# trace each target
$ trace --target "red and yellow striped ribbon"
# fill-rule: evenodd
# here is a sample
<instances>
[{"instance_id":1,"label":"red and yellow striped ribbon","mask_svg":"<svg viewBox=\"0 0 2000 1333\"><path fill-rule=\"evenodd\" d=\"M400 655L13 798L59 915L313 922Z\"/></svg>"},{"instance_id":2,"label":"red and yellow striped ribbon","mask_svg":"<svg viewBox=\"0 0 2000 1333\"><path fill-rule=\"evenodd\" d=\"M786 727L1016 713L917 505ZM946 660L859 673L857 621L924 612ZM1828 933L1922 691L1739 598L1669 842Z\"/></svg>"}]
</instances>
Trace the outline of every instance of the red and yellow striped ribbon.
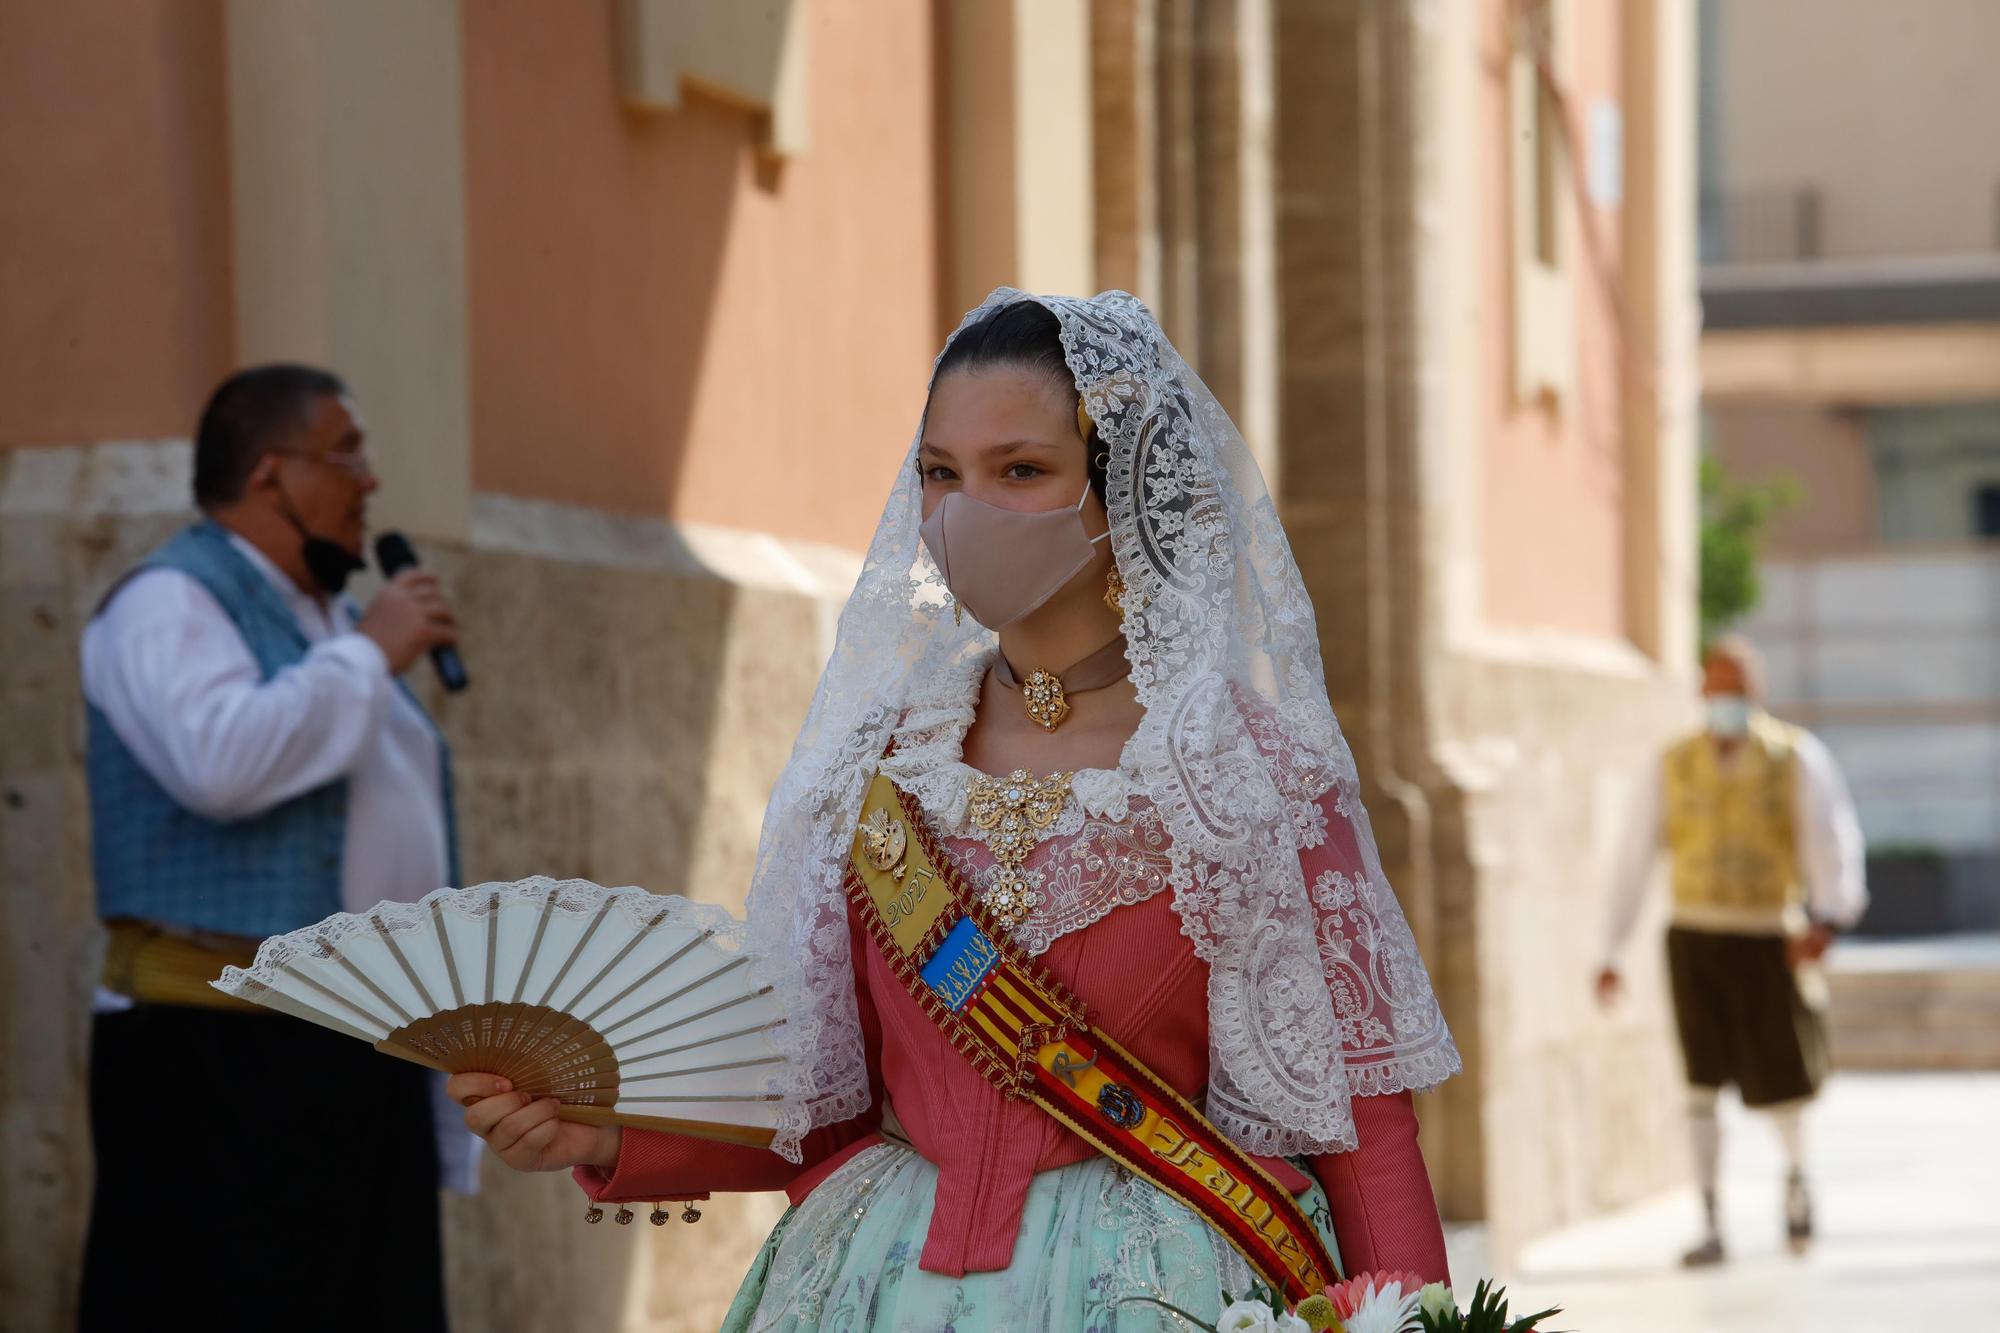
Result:
<instances>
[{"instance_id":1,"label":"red and yellow striped ribbon","mask_svg":"<svg viewBox=\"0 0 2000 1333\"><path fill-rule=\"evenodd\" d=\"M960 1052L1007 1096L1032 1101L1096 1148L1205 1217L1272 1286L1294 1301L1319 1292L1340 1273L1322 1240L1293 1197L1181 1096L1114 1041L1090 1027L1082 1003L1019 951L936 845L915 807L887 778L877 775L864 802L846 880L847 891L869 932L905 987Z\"/></svg>"}]
</instances>

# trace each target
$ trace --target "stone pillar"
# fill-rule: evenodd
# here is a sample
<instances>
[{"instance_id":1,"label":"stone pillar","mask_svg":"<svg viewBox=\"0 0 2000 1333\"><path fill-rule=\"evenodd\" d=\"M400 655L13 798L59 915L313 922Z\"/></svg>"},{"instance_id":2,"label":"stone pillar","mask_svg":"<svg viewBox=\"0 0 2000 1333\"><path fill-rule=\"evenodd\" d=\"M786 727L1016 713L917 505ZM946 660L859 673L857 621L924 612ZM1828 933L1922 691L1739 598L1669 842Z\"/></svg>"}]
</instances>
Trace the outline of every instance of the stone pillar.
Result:
<instances>
[{"instance_id":1,"label":"stone pillar","mask_svg":"<svg viewBox=\"0 0 2000 1333\"><path fill-rule=\"evenodd\" d=\"M1168 337L1198 372L1204 365L1204 324L1200 308L1202 243L1200 231L1201 151L1198 86L1201 62L1197 60L1197 0L1159 0L1155 8L1156 104L1159 120L1155 143L1161 255L1160 290L1155 310Z\"/></svg>"},{"instance_id":2,"label":"stone pillar","mask_svg":"<svg viewBox=\"0 0 2000 1333\"><path fill-rule=\"evenodd\" d=\"M468 534L470 505L470 407L459 8L448 0L230 0L227 10L227 62L237 358L240 363L294 359L332 368L352 385L382 487L372 506L374 525L459 541Z\"/></svg>"},{"instance_id":3,"label":"stone pillar","mask_svg":"<svg viewBox=\"0 0 2000 1333\"><path fill-rule=\"evenodd\" d=\"M1627 326L1632 365L1624 422L1628 453L1626 588L1630 637L1640 649L1673 671L1692 671L1697 630L1695 484L1698 330L1696 224L1686 205L1696 189L1696 8L1685 0L1633 0L1626 10L1622 56L1626 88L1626 189L1621 246L1627 279Z\"/></svg>"},{"instance_id":4,"label":"stone pillar","mask_svg":"<svg viewBox=\"0 0 2000 1333\"><path fill-rule=\"evenodd\" d=\"M1096 291L1093 162L1092 26L1089 9L1060 0L995 0L975 5L948 5L939 9L947 164L941 318L946 330L994 287L1005 283L1030 291L1072 294Z\"/></svg>"},{"instance_id":5,"label":"stone pillar","mask_svg":"<svg viewBox=\"0 0 2000 1333\"><path fill-rule=\"evenodd\" d=\"M1159 123L1157 67L1156 0L1100 0L1090 6L1094 153L1095 249L1098 286L1130 291L1157 309L1163 287L1157 163Z\"/></svg>"},{"instance_id":6,"label":"stone pillar","mask_svg":"<svg viewBox=\"0 0 2000 1333\"><path fill-rule=\"evenodd\" d=\"M1447 537L1436 525L1441 450L1452 447L1436 386L1449 343L1437 326L1435 272L1441 250L1425 229L1444 179L1439 108L1447 47L1432 7L1389 2L1344 6L1277 0L1277 239L1281 328L1280 426L1285 448L1281 508L1317 611L1330 695L1356 754L1383 863L1417 935L1467 1065L1467 1073L1422 1103L1427 1158L1447 1216L1484 1215L1484 1150L1478 1126L1481 1035L1474 888L1456 793L1432 760L1440 651L1439 553Z\"/></svg>"},{"instance_id":7,"label":"stone pillar","mask_svg":"<svg viewBox=\"0 0 2000 1333\"><path fill-rule=\"evenodd\" d=\"M1273 488L1280 459L1277 437L1277 316L1273 162L1274 67L1271 0L1206 0L1196 7L1192 27L1192 124L1184 137L1191 149L1189 192L1193 220L1192 309L1175 322L1188 329L1196 350L1181 348L1234 419Z\"/></svg>"},{"instance_id":8,"label":"stone pillar","mask_svg":"<svg viewBox=\"0 0 2000 1333\"><path fill-rule=\"evenodd\" d=\"M1486 623L1480 605L1480 456L1516 408L1492 386L1481 333L1499 323L1494 226L1505 227L1504 190L1480 171L1502 135L1479 114L1495 75L1485 26L1503 7L1498 0L1365 0L1348 6L1276 0L1283 515L1318 614L1330 694L1356 753L1385 868L1410 919L1464 1058L1465 1072L1421 1103L1427 1159L1447 1217L1488 1220L1496 1265L1537 1230L1670 1180L1679 1143L1669 1106L1675 1073L1657 1005L1639 999L1607 1019L1587 1008L1603 867L1626 781L1686 710L1678 675L1692 607L1686 369L1690 343L1692 183L1685 101L1692 87L1685 5L1663 0L1629 8L1620 36L1633 128L1626 241L1642 265L1621 281L1647 344L1639 360L1661 366L1646 402L1617 404L1638 469L1625 512L1635 637L1653 661L1615 635L1592 638Z\"/></svg>"},{"instance_id":9,"label":"stone pillar","mask_svg":"<svg viewBox=\"0 0 2000 1333\"><path fill-rule=\"evenodd\" d=\"M1093 7L1098 286L1130 289L1150 305L1175 345L1229 411L1271 483L1280 464L1277 436L1277 319L1273 160L1273 19L1269 0L1108 0Z\"/></svg>"}]
</instances>

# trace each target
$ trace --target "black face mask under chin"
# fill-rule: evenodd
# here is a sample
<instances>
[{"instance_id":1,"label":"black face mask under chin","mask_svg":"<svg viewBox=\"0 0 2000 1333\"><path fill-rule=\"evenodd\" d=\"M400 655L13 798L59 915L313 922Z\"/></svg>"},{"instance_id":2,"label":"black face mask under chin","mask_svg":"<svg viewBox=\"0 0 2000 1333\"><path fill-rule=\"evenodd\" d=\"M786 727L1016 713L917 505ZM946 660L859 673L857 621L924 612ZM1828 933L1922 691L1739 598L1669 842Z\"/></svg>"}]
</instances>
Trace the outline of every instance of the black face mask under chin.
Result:
<instances>
[{"instance_id":1,"label":"black face mask under chin","mask_svg":"<svg viewBox=\"0 0 2000 1333\"><path fill-rule=\"evenodd\" d=\"M281 497L281 512L302 538L301 556L314 582L328 595L336 596L342 593L351 575L365 567L365 561L333 541L314 535L304 525L288 501Z\"/></svg>"}]
</instances>

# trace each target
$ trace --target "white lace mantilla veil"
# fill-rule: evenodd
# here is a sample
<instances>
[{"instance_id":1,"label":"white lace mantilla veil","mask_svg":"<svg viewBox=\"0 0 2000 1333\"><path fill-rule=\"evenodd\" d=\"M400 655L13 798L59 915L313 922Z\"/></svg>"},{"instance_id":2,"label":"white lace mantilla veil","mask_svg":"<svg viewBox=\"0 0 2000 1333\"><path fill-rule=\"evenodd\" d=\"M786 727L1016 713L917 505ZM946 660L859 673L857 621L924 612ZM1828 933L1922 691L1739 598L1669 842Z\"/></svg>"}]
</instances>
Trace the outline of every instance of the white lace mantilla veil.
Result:
<instances>
[{"instance_id":1,"label":"white lace mantilla veil","mask_svg":"<svg viewBox=\"0 0 2000 1333\"><path fill-rule=\"evenodd\" d=\"M1136 297L1115 290L1091 299L1035 296L1002 287L966 316L960 331L994 307L1032 298L1058 316L1068 365L1108 454L1107 497L1115 557L1126 586L1124 630L1143 717L1120 764L1171 834L1171 886L1182 929L1210 969L1211 1059L1206 1114L1245 1150L1267 1156L1353 1149L1352 1097L1435 1087L1460 1064L1405 919L1383 875L1358 791L1357 773L1326 696L1313 609L1256 463L1231 421ZM775 1150L796 1161L803 1134L864 1112L870 1101L842 878L861 798L913 693L993 649L996 637L968 617L955 624L938 573L920 546L921 482L914 465L920 427L873 538L804 725L767 809L747 910L754 965L789 1005L784 1044L796 1065ZM1337 883L1305 884L1299 849L1318 843L1312 803L1333 792L1332 808L1350 822L1360 861Z\"/></svg>"}]
</instances>

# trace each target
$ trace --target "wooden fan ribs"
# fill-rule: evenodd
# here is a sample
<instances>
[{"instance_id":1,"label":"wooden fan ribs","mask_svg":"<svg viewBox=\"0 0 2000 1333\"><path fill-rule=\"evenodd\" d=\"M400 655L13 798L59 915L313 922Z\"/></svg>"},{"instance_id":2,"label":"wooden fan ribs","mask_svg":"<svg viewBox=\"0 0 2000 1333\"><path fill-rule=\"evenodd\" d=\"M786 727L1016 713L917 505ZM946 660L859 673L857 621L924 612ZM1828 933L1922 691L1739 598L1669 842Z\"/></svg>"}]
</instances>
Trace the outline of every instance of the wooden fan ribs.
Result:
<instances>
[{"instance_id":1,"label":"wooden fan ribs","mask_svg":"<svg viewBox=\"0 0 2000 1333\"><path fill-rule=\"evenodd\" d=\"M553 1009L499 1002L461 1007L419 1019L392 1032L384 1043L404 1046L424 1054L439 1067L454 1073L475 1071L499 1074L528 1096L554 1096L565 1102L608 1105L615 1103L619 1084L618 1062L602 1036ZM523 1041L522 1034L532 1030L537 1036Z\"/></svg>"}]
</instances>

